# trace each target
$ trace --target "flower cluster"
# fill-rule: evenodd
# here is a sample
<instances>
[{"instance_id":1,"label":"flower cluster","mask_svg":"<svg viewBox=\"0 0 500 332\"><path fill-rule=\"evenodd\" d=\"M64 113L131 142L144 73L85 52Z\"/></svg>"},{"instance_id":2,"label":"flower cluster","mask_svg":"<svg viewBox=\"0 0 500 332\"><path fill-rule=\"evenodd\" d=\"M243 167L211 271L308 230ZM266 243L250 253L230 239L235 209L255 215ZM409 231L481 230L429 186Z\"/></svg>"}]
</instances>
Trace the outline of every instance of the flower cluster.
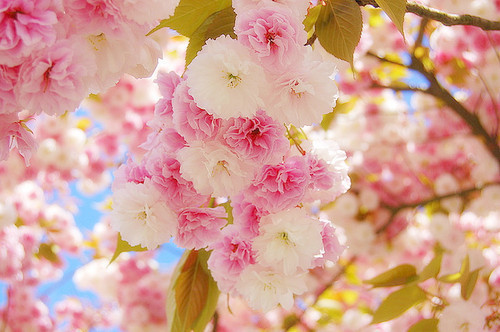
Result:
<instances>
[{"instance_id":1,"label":"flower cluster","mask_svg":"<svg viewBox=\"0 0 500 332\"><path fill-rule=\"evenodd\" d=\"M171 15L179 1L150 1L145 6L144 1L72 0L59 1L55 0L2 0L0 6L0 160L6 159L10 150L16 146L28 165L35 143L24 121L32 116L42 113L50 115L61 115L67 112L72 112L89 93L97 93L113 86L125 72L138 77L147 77L151 75L161 55L161 48L154 39L145 36L160 18L165 18Z\"/></svg>"},{"instance_id":2,"label":"flower cluster","mask_svg":"<svg viewBox=\"0 0 500 332\"><path fill-rule=\"evenodd\" d=\"M286 308L293 306L293 295L306 291L304 280L307 270L321 265L327 260L336 262L343 248L339 243L330 222L316 219L304 205L319 199L330 202L350 187L344 153L334 143L322 148L330 152L321 158L314 147L304 149L298 144L296 126L317 124L334 107L337 97L337 87L331 76L335 73L334 64L325 61L308 46L304 46L307 37L302 24L306 11L303 1L284 4L272 1L234 1L236 40L224 35L208 41L188 67L182 78L173 72L159 74L157 81L162 97L156 106L153 118L148 124L153 130L142 147L148 151L136 161L131 159L117 170L113 187L112 225L129 244L153 249L173 238L178 247L197 250L204 248L211 251L208 266L221 291L243 296L253 308L267 311L279 304Z\"/></svg>"}]
</instances>

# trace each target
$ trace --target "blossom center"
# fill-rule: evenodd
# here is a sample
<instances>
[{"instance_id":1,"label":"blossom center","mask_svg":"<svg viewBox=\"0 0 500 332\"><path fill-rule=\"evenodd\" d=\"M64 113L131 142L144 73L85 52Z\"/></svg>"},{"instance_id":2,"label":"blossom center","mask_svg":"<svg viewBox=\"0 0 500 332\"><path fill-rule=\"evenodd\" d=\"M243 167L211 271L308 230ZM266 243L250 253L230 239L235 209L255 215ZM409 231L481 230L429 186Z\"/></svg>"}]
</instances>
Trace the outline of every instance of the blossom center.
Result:
<instances>
[{"instance_id":1,"label":"blossom center","mask_svg":"<svg viewBox=\"0 0 500 332\"><path fill-rule=\"evenodd\" d=\"M304 94L305 93L313 93L313 89L312 85L304 83L301 79L297 79L290 82L290 89L293 95L294 95L298 98L301 98Z\"/></svg>"},{"instance_id":2,"label":"blossom center","mask_svg":"<svg viewBox=\"0 0 500 332\"><path fill-rule=\"evenodd\" d=\"M225 171L228 175L229 176L231 175L227 167L228 166L228 162L224 160L219 160L212 171L212 176L214 176L223 171Z\"/></svg>"},{"instance_id":3,"label":"blossom center","mask_svg":"<svg viewBox=\"0 0 500 332\"><path fill-rule=\"evenodd\" d=\"M469 322L465 322L461 324L460 327L460 331L465 332L469 332L470 328L469 330Z\"/></svg>"},{"instance_id":4,"label":"blossom center","mask_svg":"<svg viewBox=\"0 0 500 332\"><path fill-rule=\"evenodd\" d=\"M249 136L253 139L258 138L256 137L260 135L260 130L258 127L254 129L249 133Z\"/></svg>"},{"instance_id":5,"label":"blossom center","mask_svg":"<svg viewBox=\"0 0 500 332\"><path fill-rule=\"evenodd\" d=\"M137 219L145 225L147 223L148 215L148 211L147 213L148 207L145 207L145 209L137 214Z\"/></svg>"},{"instance_id":6,"label":"blossom center","mask_svg":"<svg viewBox=\"0 0 500 332\"><path fill-rule=\"evenodd\" d=\"M18 10L12 10L14 11L6 12L5 15L6 16L14 20L16 20L18 15L18 14L22 14L22 12Z\"/></svg>"},{"instance_id":7,"label":"blossom center","mask_svg":"<svg viewBox=\"0 0 500 332\"><path fill-rule=\"evenodd\" d=\"M98 35L92 35L88 36L88 39L92 47L95 51L99 51L101 43L102 44L105 40L106 42L106 37L104 33L102 33Z\"/></svg>"},{"instance_id":8,"label":"blossom center","mask_svg":"<svg viewBox=\"0 0 500 332\"><path fill-rule=\"evenodd\" d=\"M295 246L295 243L292 241L291 241L287 232L280 232L279 234L278 232L277 238L279 239L287 245L290 246Z\"/></svg>"},{"instance_id":9,"label":"blossom center","mask_svg":"<svg viewBox=\"0 0 500 332\"><path fill-rule=\"evenodd\" d=\"M240 84L242 79L238 76L231 73L227 73L227 77L228 82L227 86L231 88L235 88L236 87Z\"/></svg>"},{"instance_id":10,"label":"blossom center","mask_svg":"<svg viewBox=\"0 0 500 332\"><path fill-rule=\"evenodd\" d=\"M50 73L54 65L53 64L44 72L43 77L44 87L43 92L45 93L49 86L50 82Z\"/></svg>"},{"instance_id":11,"label":"blossom center","mask_svg":"<svg viewBox=\"0 0 500 332\"><path fill-rule=\"evenodd\" d=\"M272 32L270 32L268 31L265 35L265 37L268 42L268 43L273 44L274 44L274 40L276 36L276 34Z\"/></svg>"}]
</instances>

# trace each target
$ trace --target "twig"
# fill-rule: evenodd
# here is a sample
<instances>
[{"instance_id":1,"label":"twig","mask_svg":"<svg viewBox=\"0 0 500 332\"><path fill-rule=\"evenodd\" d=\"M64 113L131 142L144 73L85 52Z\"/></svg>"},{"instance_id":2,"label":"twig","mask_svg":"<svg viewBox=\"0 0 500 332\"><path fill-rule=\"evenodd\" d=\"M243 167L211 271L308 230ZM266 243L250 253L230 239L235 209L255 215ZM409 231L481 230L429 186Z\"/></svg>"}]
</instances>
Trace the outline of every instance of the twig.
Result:
<instances>
[{"instance_id":1,"label":"twig","mask_svg":"<svg viewBox=\"0 0 500 332\"><path fill-rule=\"evenodd\" d=\"M386 205L383 207L391 211L391 216L388 221L377 230L376 233L379 234L383 232L391 225L394 220L395 216L401 211L405 209L415 208L421 206L427 205L427 204L440 201L449 198L460 196L465 196L477 191L480 191L487 187L495 185L500 185L500 182L490 182L492 183L487 183L479 187L475 187L452 193L433 197L416 202L412 203L404 204L396 206Z\"/></svg>"},{"instance_id":2,"label":"twig","mask_svg":"<svg viewBox=\"0 0 500 332\"><path fill-rule=\"evenodd\" d=\"M485 19L480 17L467 14L461 15L452 14L448 13L419 4L412 2L407 2L407 12L410 12L419 16L428 18L433 20L438 21L447 26L462 25L466 25L475 26L480 28L484 30L500 30L500 21L493 21Z\"/></svg>"},{"instance_id":3,"label":"twig","mask_svg":"<svg viewBox=\"0 0 500 332\"><path fill-rule=\"evenodd\" d=\"M486 147L497 161L500 165L500 146L497 144L496 135L491 136L486 130L481 123L479 117L471 112L451 95L451 93L440 84L435 75L435 74L427 70L421 60L413 54L411 58L411 62L409 66L400 63L377 55L368 51L367 54L385 62L409 68L418 72L424 76L429 83L429 87L425 89L416 88L402 85L390 86L385 86L374 83L372 86L376 88L389 88L398 91L417 91L429 94L441 100L452 110L467 123L474 135L481 137L484 141Z\"/></svg>"},{"instance_id":4,"label":"twig","mask_svg":"<svg viewBox=\"0 0 500 332\"><path fill-rule=\"evenodd\" d=\"M309 37L305 45L307 46L308 45L313 45L315 41L317 38L317 37L316 33L314 33L310 36L312 37Z\"/></svg>"},{"instance_id":5,"label":"twig","mask_svg":"<svg viewBox=\"0 0 500 332\"><path fill-rule=\"evenodd\" d=\"M216 310L213 316L213 325L212 332L217 332L218 328L218 325L219 315L217 311Z\"/></svg>"},{"instance_id":6,"label":"twig","mask_svg":"<svg viewBox=\"0 0 500 332\"><path fill-rule=\"evenodd\" d=\"M406 12L412 13L424 18L424 17L430 19L437 21L447 26L464 25L476 26L484 30L500 30L500 21L492 21L476 16L466 14L462 15L452 14L441 11L412 1L408 1L406 7ZM359 6L363 6L370 5L376 8L380 7L375 0L356 0Z\"/></svg>"},{"instance_id":7,"label":"twig","mask_svg":"<svg viewBox=\"0 0 500 332\"><path fill-rule=\"evenodd\" d=\"M423 17L420 23L419 30L417 37L413 46L412 54L415 54L415 52L422 44L423 39L427 25L429 21L429 19L425 17Z\"/></svg>"},{"instance_id":8,"label":"twig","mask_svg":"<svg viewBox=\"0 0 500 332\"><path fill-rule=\"evenodd\" d=\"M391 59L379 56L376 54L370 51L369 50L366 54L370 56L374 57L383 62L389 63L394 65L403 66L401 67L406 67L408 66L403 63L397 62L399 61L391 60Z\"/></svg>"},{"instance_id":9,"label":"twig","mask_svg":"<svg viewBox=\"0 0 500 332\"><path fill-rule=\"evenodd\" d=\"M425 90L426 93L440 99L468 124L473 134L477 135L483 139L486 147L497 161L500 165L500 147L497 143L496 139L490 135L482 125L478 116L472 113L464 106L454 98L448 90L441 86L435 75L427 70L421 60L412 54L412 61L409 68L417 71L423 75L428 81L430 85L428 89Z\"/></svg>"},{"instance_id":10,"label":"twig","mask_svg":"<svg viewBox=\"0 0 500 332\"><path fill-rule=\"evenodd\" d=\"M390 89L396 91L406 91L419 92L426 93L426 90L421 88L415 87L410 86L405 84L393 85L384 85L374 81L370 87L376 89Z\"/></svg>"}]
</instances>

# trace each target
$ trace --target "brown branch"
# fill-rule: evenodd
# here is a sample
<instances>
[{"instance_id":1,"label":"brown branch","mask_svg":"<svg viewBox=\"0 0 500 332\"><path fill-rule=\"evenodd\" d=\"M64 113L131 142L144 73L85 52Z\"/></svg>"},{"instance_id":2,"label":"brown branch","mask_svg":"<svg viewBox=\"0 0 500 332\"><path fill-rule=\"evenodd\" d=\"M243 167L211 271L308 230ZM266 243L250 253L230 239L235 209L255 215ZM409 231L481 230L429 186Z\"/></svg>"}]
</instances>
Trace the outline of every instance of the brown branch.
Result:
<instances>
[{"instance_id":1,"label":"brown branch","mask_svg":"<svg viewBox=\"0 0 500 332\"><path fill-rule=\"evenodd\" d=\"M407 1L406 12L412 13L424 18L424 17L430 19L437 21L447 26L464 25L476 26L484 30L500 30L500 21L492 21L476 16L466 14L462 15L452 14L419 4L412 1ZM379 7L375 0L356 0L359 6L363 6L370 5L376 8Z\"/></svg>"},{"instance_id":2,"label":"brown branch","mask_svg":"<svg viewBox=\"0 0 500 332\"><path fill-rule=\"evenodd\" d=\"M478 116L470 111L458 101L453 96L450 92L441 85L434 74L427 70L421 60L413 54L412 57L412 63L408 66L403 64L377 55L369 52L367 54L380 60L381 61L405 67L419 72L426 78L429 83L429 87L425 89L401 85L389 86L384 86L374 82L373 87L378 88L389 88L398 91L417 91L429 94L441 100L464 121L468 124L473 134L480 137L485 143L486 147L497 161L500 165L500 147L497 142L497 135L490 135L483 126Z\"/></svg>"},{"instance_id":3,"label":"brown branch","mask_svg":"<svg viewBox=\"0 0 500 332\"><path fill-rule=\"evenodd\" d=\"M417 57L413 55L412 58L412 62L409 67L409 68L417 71L423 75L428 81L430 85L428 89L425 90L426 93L440 99L460 117L468 124L473 134L482 138L487 148L496 160L499 165L500 163L500 148L495 137L490 135L483 126L480 121L479 117L471 112L464 106L454 98L452 94L439 83L435 75L427 70L421 60Z\"/></svg>"},{"instance_id":4,"label":"brown branch","mask_svg":"<svg viewBox=\"0 0 500 332\"><path fill-rule=\"evenodd\" d=\"M213 318L213 327L212 332L217 332L218 330L218 325L219 315L217 309L214 313Z\"/></svg>"},{"instance_id":5,"label":"brown branch","mask_svg":"<svg viewBox=\"0 0 500 332\"><path fill-rule=\"evenodd\" d=\"M394 91L408 91L426 93L426 90L417 87L413 87L405 84L391 85L384 85L377 82L373 82L370 88L379 89L390 89Z\"/></svg>"},{"instance_id":6,"label":"brown branch","mask_svg":"<svg viewBox=\"0 0 500 332\"><path fill-rule=\"evenodd\" d=\"M379 56L374 53L370 51L369 50L366 54L370 56L374 57L383 62L385 62L390 64L399 65L397 66L408 67L404 64L384 57Z\"/></svg>"},{"instance_id":7,"label":"brown branch","mask_svg":"<svg viewBox=\"0 0 500 332\"><path fill-rule=\"evenodd\" d=\"M391 215L388 221L383 225L375 232L378 234L383 233L392 223L396 215L401 211L405 209L415 208L420 206L424 206L430 203L437 202L448 198L457 197L464 197L472 193L483 190L484 188L495 185L500 185L500 182L490 182L492 183L487 183L479 187L475 187L452 193L433 197L416 202L412 203L404 204L396 206L386 205L383 207L391 211Z\"/></svg>"},{"instance_id":8,"label":"brown branch","mask_svg":"<svg viewBox=\"0 0 500 332\"><path fill-rule=\"evenodd\" d=\"M316 33L313 33L308 39L305 45L307 46L308 44L309 46L313 45L317 38L317 37Z\"/></svg>"},{"instance_id":9,"label":"brown branch","mask_svg":"<svg viewBox=\"0 0 500 332\"><path fill-rule=\"evenodd\" d=\"M419 31L416 40L413 46L413 50L412 53L415 54L415 52L422 44L423 39L427 25L429 21L429 19L425 17L420 21Z\"/></svg>"},{"instance_id":10,"label":"brown branch","mask_svg":"<svg viewBox=\"0 0 500 332\"><path fill-rule=\"evenodd\" d=\"M357 256L352 256L350 260L343 265L339 265L339 270L326 282L322 284L321 288L315 291L314 300L313 298L312 304L308 307L311 307L317 304L321 295L333 285L345 272L348 267L355 263ZM305 314L307 309L305 310L301 310L301 313L297 317L297 321L294 325L300 324L303 326L307 327L307 324L304 324L303 319L304 314Z\"/></svg>"}]
</instances>

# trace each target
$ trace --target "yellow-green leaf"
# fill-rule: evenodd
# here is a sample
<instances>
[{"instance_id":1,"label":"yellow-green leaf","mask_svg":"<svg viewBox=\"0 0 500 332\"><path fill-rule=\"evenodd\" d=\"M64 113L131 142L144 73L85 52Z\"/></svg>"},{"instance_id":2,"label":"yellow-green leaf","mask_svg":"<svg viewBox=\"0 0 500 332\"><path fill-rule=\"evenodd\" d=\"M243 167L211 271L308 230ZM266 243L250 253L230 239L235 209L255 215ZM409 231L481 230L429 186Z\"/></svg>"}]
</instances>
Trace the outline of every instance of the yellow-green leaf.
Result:
<instances>
[{"instance_id":1,"label":"yellow-green leaf","mask_svg":"<svg viewBox=\"0 0 500 332\"><path fill-rule=\"evenodd\" d=\"M416 273L416 269L414 266L407 264L402 264L391 269L371 279L364 281L364 282L372 285L375 287L386 287L402 285L414 280L417 275Z\"/></svg>"},{"instance_id":2,"label":"yellow-green leaf","mask_svg":"<svg viewBox=\"0 0 500 332\"><path fill-rule=\"evenodd\" d=\"M210 254L203 250L198 251L192 250L184 253L173 274L171 284L169 288L167 300L167 317L169 324L168 331L175 332L185 332L190 331L199 332L203 331L215 312L217 301L220 293L207 267L207 261Z\"/></svg>"},{"instance_id":3,"label":"yellow-green leaf","mask_svg":"<svg viewBox=\"0 0 500 332\"><path fill-rule=\"evenodd\" d=\"M189 38L207 18L214 13L231 6L231 0L181 0L178 6L177 6L173 15L167 19L161 20L160 24L148 33L148 35L162 28L168 27Z\"/></svg>"},{"instance_id":4,"label":"yellow-green leaf","mask_svg":"<svg viewBox=\"0 0 500 332\"><path fill-rule=\"evenodd\" d=\"M438 279L440 281L448 283L454 283L459 282L468 276L469 272L469 256L467 255L462 262L462 264L459 272L456 273L443 276Z\"/></svg>"},{"instance_id":5,"label":"yellow-green leaf","mask_svg":"<svg viewBox=\"0 0 500 332\"><path fill-rule=\"evenodd\" d=\"M309 9L306 17L303 22L304 27L306 32L310 32L315 25L316 21L323 6L321 4L313 7Z\"/></svg>"},{"instance_id":6,"label":"yellow-green leaf","mask_svg":"<svg viewBox=\"0 0 500 332\"><path fill-rule=\"evenodd\" d=\"M36 255L38 258L42 258L42 257L53 263L59 263L60 261L59 257L57 254L57 247L53 244L45 243L41 243L39 247L38 252Z\"/></svg>"},{"instance_id":7,"label":"yellow-green leaf","mask_svg":"<svg viewBox=\"0 0 500 332\"><path fill-rule=\"evenodd\" d=\"M375 0L380 7L389 17L396 26L403 36L404 38L404 32L403 28L404 20L404 16L406 11L406 7L407 1L405 0Z\"/></svg>"},{"instance_id":8,"label":"yellow-green leaf","mask_svg":"<svg viewBox=\"0 0 500 332\"><path fill-rule=\"evenodd\" d=\"M139 245L133 246L132 247L129 243L122 239L121 234L118 234L117 241L116 249L111 259L109 264L110 264L118 258L121 253L126 252L130 252L134 251L136 252L149 250Z\"/></svg>"},{"instance_id":9,"label":"yellow-green leaf","mask_svg":"<svg viewBox=\"0 0 500 332\"><path fill-rule=\"evenodd\" d=\"M319 41L324 49L338 58L349 62L353 67L353 53L360 39L362 28L362 18L360 9L357 3L351 0L327 0L322 7L315 25L315 30Z\"/></svg>"},{"instance_id":10,"label":"yellow-green leaf","mask_svg":"<svg viewBox=\"0 0 500 332\"><path fill-rule=\"evenodd\" d=\"M204 45L207 39L214 39L222 35L228 35L233 38L237 38L234 32L234 24L236 15L232 7L228 7L220 11L215 12L206 19L191 36L189 42L186 52L186 67L194 59L198 52Z\"/></svg>"},{"instance_id":11,"label":"yellow-green leaf","mask_svg":"<svg viewBox=\"0 0 500 332\"><path fill-rule=\"evenodd\" d=\"M372 324L375 324L391 320L401 315L411 307L426 300L426 294L421 288L416 285L408 285L392 293L385 299L382 302L373 315L373 319Z\"/></svg>"},{"instance_id":12,"label":"yellow-green leaf","mask_svg":"<svg viewBox=\"0 0 500 332\"><path fill-rule=\"evenodd\" d=\"M467 275L467 277L463 278L460 283L461 285L461 295L464 300L468 300L472 294L473 291L475 287L478 277L479 273L479 269L476 269Z\"/></svg>"},{"instance_id":13,"label":"yellow-green leaf","mask_svg":"<svg viewBox=\"0 0 500 332\"><path fill-rule=\"evenodd\" d=\"M341 114L347 114L353 109L357 102L357 98L352 97L348 101L344 102L341 102L337 101L336 105L332 111L328 113L323 115L322 121L320 125L324 130L328 130L336 115Z\"/></svg>"},{"instance_id":14,"label":"yellow-green leaf","mask_svg":"<svg viewBox=\"0 0 500 332\"><path fill-rule=\"evenodd\" d=\"M435 318L430 318L432 319L425 319L421 320L413 325L409 328L408 332L438 332L437 326L439 321L439 320Z\"/></svg>"},{"instance_id":15,"label":"yellow-green leaf","mask_svg":"<svg viewBox=\"0 0 500 332\"><path fill-rule=\"evenodd\" d=\"M439 274L441 265L442 257L442 253L439 253L435 255L435 256L423 269L421 273L419 275L419 281L424 281L431 278L435 278Z\"/></svg>"},{"instance_id":16,"label":"yellow-green leaf","mask_svg":"<svg viewBox=\"0 0 500 332\"><path fill-rule=\"evenodd\" d=\"M227 218L228 224L233 224L234 219L233 214L233 208L229 199L227 202L220 204L220 205L224 207L226 211L228 217Z\"/></svg>"}]
</instances>

